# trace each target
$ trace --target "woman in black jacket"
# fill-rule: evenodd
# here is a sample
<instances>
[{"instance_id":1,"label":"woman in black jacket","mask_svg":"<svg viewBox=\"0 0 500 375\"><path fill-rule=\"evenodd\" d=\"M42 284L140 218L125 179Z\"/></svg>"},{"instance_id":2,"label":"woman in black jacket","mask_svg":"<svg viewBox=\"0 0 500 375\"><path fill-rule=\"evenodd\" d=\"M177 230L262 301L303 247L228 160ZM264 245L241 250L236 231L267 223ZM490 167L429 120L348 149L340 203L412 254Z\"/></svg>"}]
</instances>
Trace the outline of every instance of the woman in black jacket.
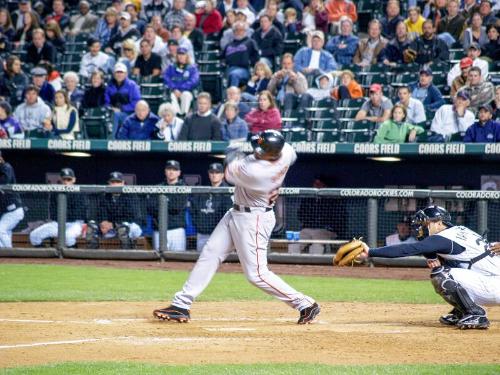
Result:
<instances>
[{"instance_id":1,"label":"woman in black jacket","mask_svg":"<svg viewBox=\"0 0 500 375\"><path fill-rule=\"evenodd\" d=\"M3 97L14 107L24 101L23 93L29 82L27 75L22 71L20 58L16 55L12 55L7 58L6 65L6 69L0 80L0 96Z\"/></svg>"},{"instance_id":2,"label":"woman in black jacket","mask_svg":"<svg viewBox=\"0 0 500 375\"><path fill-rule=\"evenodd\" d=\"M91 86L85 89L83 100L81 106L83 110L91 108L103 107L105 103L105 92L104 73L100 70L96 70L91 74L90 79Z\"/></svg>"}]
</instances>

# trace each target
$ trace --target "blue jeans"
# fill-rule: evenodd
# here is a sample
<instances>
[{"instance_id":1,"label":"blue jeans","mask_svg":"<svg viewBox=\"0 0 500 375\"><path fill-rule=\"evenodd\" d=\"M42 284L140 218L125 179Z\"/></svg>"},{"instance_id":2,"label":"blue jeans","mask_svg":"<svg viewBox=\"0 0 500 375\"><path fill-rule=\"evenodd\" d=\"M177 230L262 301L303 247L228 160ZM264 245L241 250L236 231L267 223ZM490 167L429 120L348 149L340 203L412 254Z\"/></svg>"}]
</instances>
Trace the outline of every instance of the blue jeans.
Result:
<instances>
[{"instance_id":1,"label":"blue jeans","mask_svg":"<svg viewBox=\"0 0 500 375\"><path fill-rule=\"evenodd\" d=\"M449 33L447 32L436 35L438 38L446 43L449 49L456 41L455 38Z\"/></svg>"},{"instance_id":2,"label":"blue jeans","mask_svg":"<svg viewBox=\"0 0 500 375\"><path fill-rule=\"evenodd\" d=\"M230 87L232 86L239 87L240 82L245 82L245 83L249 80L250 76L249 70L244 68L238 67L229 67L227 71L228 81L228 86Z\"/></svg>"}]
</instances>

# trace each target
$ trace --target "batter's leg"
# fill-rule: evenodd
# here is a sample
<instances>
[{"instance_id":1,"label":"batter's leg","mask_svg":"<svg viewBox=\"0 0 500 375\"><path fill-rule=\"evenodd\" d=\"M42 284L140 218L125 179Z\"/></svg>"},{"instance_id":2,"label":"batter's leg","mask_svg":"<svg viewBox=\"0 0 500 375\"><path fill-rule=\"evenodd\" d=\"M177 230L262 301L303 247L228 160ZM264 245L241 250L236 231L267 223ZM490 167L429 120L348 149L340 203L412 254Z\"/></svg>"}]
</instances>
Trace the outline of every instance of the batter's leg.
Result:
<instances>
[{"instance_id":1,"label":"batter's leg","mask_svg":"<svg viewBox=\"0 0 500 375\"><path fill-rule=\"evenodd\" d=\"M34 229L29 235L30 241L33 246L40 246L45 239L57 237L58 230L58 226L57 222L53 221L53 222L46 223Z\"/></svg>"},{"instance_id":2,"label":"batter's leg","mask_svg":"<svg viewBox=\"0 0 500 375\"><path fill-rule=\"evenodd\" d=\"M270 211L266 213L260 212L232 212L233 219L230 223L230 229L242 268L249 282L271 295L286 303L297 310L302 310L312 306L315 302L313 299L297 291L275 274L268 269L267 262L267 249L270 236L275 224L274 212Z\"/></svg>"}]
</instances>

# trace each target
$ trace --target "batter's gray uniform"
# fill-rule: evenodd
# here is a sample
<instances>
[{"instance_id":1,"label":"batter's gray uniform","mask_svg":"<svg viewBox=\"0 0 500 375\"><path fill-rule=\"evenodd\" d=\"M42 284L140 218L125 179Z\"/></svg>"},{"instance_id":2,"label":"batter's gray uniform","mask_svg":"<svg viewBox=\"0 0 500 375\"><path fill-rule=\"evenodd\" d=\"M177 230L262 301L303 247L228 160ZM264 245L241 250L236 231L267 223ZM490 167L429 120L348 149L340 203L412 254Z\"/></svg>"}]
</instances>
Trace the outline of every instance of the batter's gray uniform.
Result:
<instances>
[{"instance_id":1,"label":"batter's gray uniform","mask_svg":"<svg viewBox=\"0 0 500 375\"><path fill-rule=\"evenodd\" d=\"M253 155L230 162L226 169L225 176L227 181L235 185L235 191L234 196L235 206L228 211L213 231L198 260L182 290L175 294L172 305L189 310L194 300L208 285L220 265L232 251L236 249L242 268L249 282L260 288L267 293L281 300L297 310L301 310L312 306L315 301L311 298L297 291L268 269L267 264L267 251L270 236L275 225L275 217L273 209L269 205L269 193L281 186L289 167L296 161L296 153L290 145L285 144L279 159L274 161L269 161L258 159Z\"/></svg>"}]
</instances>

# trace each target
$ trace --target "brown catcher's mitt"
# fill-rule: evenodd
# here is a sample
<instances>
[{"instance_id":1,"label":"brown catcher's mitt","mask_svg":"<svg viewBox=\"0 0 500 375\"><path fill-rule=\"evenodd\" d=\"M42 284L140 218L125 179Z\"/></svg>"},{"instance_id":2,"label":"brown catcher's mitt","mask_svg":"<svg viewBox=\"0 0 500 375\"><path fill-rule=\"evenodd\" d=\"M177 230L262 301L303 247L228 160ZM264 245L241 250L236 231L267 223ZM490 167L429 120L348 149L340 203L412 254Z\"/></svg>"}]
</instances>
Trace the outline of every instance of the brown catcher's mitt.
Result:
<instances>
[{"instance_id":1,"label":"brown catcher's mitt","mask_svg":"<svg viewBox=\"0 0 500 375\"><path fill-rule=\"evenodd\" d=\"M363 242L359 239L354 239L348 243L341 246L338 250L336 254L334 259L333 264L339 266L351 266L355 263L361 263L355 259L364 251Z\"/></svg>"},{"instance_id":2,"label":"brown catcher's mitt","mask_svg":"<svg viewBox=\"0 0 500 375\"><path fill-rule=\"evenodd\" d=\"M500 242L490 243L490 250L497 255L500 256Z\"/></svg>"},{"instance_id":3,"label":"brown catcher's mitt","mask_svg":"<svg viewBox=\"0 0 500 375\"><path fill-rule=\"evenodd\" d=\"M413 63L415 60L417 56L417 52L414 50L407 48L409 49L404 50L403 53L403 59L404 63Z\"/></svg>"}]
</instances>

